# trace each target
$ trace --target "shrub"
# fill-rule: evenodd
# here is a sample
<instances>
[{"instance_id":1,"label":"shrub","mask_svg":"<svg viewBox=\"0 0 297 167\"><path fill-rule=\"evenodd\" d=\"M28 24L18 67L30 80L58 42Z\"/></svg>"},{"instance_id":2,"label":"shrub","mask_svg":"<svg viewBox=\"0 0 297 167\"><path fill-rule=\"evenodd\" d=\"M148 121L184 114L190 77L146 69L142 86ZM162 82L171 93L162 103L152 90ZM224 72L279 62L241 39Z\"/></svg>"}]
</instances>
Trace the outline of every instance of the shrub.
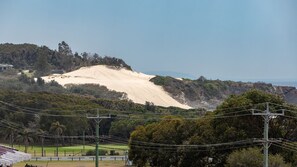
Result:
<instances>
[{"instance_id":1,"label":"shrub","mask_svg":"<svg viewBox=\"0 0 297 167\"><path fill-rule=\"evenodd\" d=\"M96 150L89 150L86 152L86 156L95 156L96 154ZM99 149L99 155L105 155L108 153L106 152L108 151L104 150Z\"/></svg>"}]
</instances>

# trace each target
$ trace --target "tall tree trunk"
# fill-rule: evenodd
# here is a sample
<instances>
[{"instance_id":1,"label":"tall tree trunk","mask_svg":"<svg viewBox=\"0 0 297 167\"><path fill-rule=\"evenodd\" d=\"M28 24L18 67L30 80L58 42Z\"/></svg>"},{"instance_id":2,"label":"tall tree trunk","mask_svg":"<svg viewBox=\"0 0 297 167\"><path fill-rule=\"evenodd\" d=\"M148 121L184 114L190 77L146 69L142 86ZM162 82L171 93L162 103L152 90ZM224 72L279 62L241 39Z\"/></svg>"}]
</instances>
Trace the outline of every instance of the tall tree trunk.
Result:
<instances>
[{"instance_id":1,"label":"tall tree trunk","mask_svg":"<svg viewBox=\"0 0 297 167\"><path fill-rule=\"evenodd\" d=\"M42 136L41 140L42 144L42 158L44 155L44 138Z\"/></svg>"},{"instance_id":2,"label":"tall tree trunk","mask_svg":"<svg viewBox=\"0 0 297 167\"><path fill-rule=\"evenodd\" d=\"M24 141L25 147L25 153L27 153L28 145L28 139L25 139L25 143Z\"/></svg>"},{"instance_id":3,"label":"tall tree trunk","mask_svg":"<svg viewBox=\"0 0 297 167\"><path fill-rule=\"evenodd\" d=\"M59 153L57 152L59 151L58 146L58 138L56 138L56 155L57 157Z\"/></svg>"}]
</instances>

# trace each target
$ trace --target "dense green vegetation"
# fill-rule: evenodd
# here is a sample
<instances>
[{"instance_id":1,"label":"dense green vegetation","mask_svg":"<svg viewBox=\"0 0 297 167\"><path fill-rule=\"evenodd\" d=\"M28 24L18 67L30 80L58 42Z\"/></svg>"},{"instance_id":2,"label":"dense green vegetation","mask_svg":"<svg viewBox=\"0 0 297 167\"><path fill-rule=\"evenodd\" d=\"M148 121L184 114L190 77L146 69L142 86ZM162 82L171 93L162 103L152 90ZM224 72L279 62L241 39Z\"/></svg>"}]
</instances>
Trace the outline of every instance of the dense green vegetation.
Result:
<instances>
[{"instance_id":1,"label":"dense green vegetation","mask_svg":"<svg viewBox=\"0 0 297 167\"><path fill-rule=\"evenodd\" d=\"M249 109L254 108L260 110L266 110L266 102L270 102L270 107L271 111L278 111L282 108L290 109L297 112L296 107L288 105L278 96L254 90L240 95L235 95L231 96L212 113L207 114L206 116L196 120L187 119L180 117L168 117L164 120L138 127L131 135L129 144L130 148L129 157L137 166L142 166L148 163L153 166L183 166L188 167L193 166L197 167L214 166L224 166L229 155L234 150L246 147L252 147L260 145L254 139L263 139L263 118L260 116L253 116ZM297 123L295 112L285 112L286 117L280 117L270 120L270 126L269 137L276 139L280 138L292 141L296 141ZM291 163L296 167L295 151L290 151L276 147L271 147L270 154L279 154L284 157L285 162ZM197 145L191 147L186 145ZM219 144L213 146L211 144Z\"/></svg>"},{"instance_id":2,"label":"dense green vegetation","mask_svg":"<svg viewBox=\"0 0 297 167\"><path fill-rule=\"evenodd\" d=\"M113 135L127 140L130 136L130 132L134 130L136 126L158 121L161 115L168 114L179 114L188 117L192 117L203 114L205 110L186 110L172 107L168 108L149 105L151 106L138 104L125 100L111 100L96 98L92 96L82 96L77 94L67 93L53 93L44 90L49 90L54 89L63 92L68 92L55 83L49 84L45 84L31 83L41 91L15 91L7 89L0 89L0 133L2 142L11 144L16 143L20 143L26 146L33 145L44 145L56 146L81 144L83 132L88 136L94 136L95 132L95 122L86 118L86 115L96 115L98 110L103 115L112 114L112 119L103 120L100 124L100 135ZM88 137L86 142L92 144L94 141L94 137ZM76 136L80 136L78 140ZM104 142L111 142L109 141L101 141ZM47 89L43 87L48 87Z\"/></svg>"},{"instance_id":3,"label":"dense green vegetation","mask_svg":"<svg viewBox=\"0 0 297 167\"><path fill-rule=\"evenodd\" d=\"M261 150L258 148L249 148L247 149L237 150L233 152L229 155L227 159L227 164L224 166L227 167L263 167L263 159ZM269 155L269 166L272 167L291 167L291 165L285 163L283 158L281 155L277 154L275 155Z\"/></svg>"},{"instance_id":4,"label":"dense green vegetation","mask_svg":"<svg viewBox=\"0 0 297 167\"><path fill-rule=\"evenodd\" d=\"M127 97L126 93L113 91L108 89L104 86L92 84L70 85L72 84L70 84L65 87L63 87L56 82L54 81L48 82L50 83L46 83L40 78L36 78L35 80L32 76L28 76L28 74L17 74L17 70L11 69L13 70L8 70L0 73L0 85L1 89L11 90L15 90L25 92L49 92L61 94L73 94L93 97L98 98L103 98L113 100L122 100L127 99Z\"/></svg>"},{"instance_id":5,"label":"dense green vegetation","mask_svg":"<svg viewBox=\"0 0 297 167\"><path fill-rule=\"evenodd\" d=\"M0 44L0 64L3 63L12 64L15 69L23 69L32 70L36 71L35 75L38 76L50 74L53 70L66 71L70 71L78 68L84 66L97 65L101 64L114 66L119 67L123 67L131 70L131 67L125 63L122 59L111 57L101 57L97 54L90 54L85 52L80 54L76 53L78 52L72 53L70 46L66 42L62 41L62 42L58 44L58 50L52 50L45 46L39 46L32 44L10 44L8 43L4 44Z\"/></svg>"},{"instance_id":6,"label":"dense green vegetation","mask_svg":"<svg viewBox=\"0 0 297 167\"><path fill-rule=\"evenodd\" d=\"M211 109L213 109L231 95L235 94L237 95L245 92L252 89L255 89L278 95L282 95L287 103L297 104L297 90L293 87L275 87L271 84L262 83L260 82L254 83L236 82L232 81L210 80L207 79L202 76L196 80L184 79L180 80L172 77L166 76L157 76L149 80L157 85L161 86L168 92L178 101L183 103L185 102L189 105L195 108L204 107Z\"/></svg>"}]
</instances>

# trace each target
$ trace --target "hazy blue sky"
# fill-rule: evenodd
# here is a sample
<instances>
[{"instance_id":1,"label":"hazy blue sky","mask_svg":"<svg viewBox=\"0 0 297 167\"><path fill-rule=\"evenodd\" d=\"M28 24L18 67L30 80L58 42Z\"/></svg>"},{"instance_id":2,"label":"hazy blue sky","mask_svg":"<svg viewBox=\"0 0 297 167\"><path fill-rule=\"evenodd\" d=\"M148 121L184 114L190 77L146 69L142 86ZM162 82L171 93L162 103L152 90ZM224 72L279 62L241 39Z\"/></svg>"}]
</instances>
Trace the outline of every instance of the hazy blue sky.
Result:
<instances>
[{"instance_id":1,"label":"hazy blue sky","mask_svg":"<svg viewBox=\"0 0 297 167\"><path fill-rule=\"evenodd\" d=\"M274 79L297 80L297 0L292 0L0 0L0 43L32 43L48 46L53 49L57 49L57 44L63 40L69 44L73 51L81 52L86 51L92 53L96 52L103 56L107 55L122 58L136 70L143 72L152 72L160 71L184 73L195 77L202 75L212 79L222 79L243 80L252 79L261 80Z\"/></svg>"}]
</instances>

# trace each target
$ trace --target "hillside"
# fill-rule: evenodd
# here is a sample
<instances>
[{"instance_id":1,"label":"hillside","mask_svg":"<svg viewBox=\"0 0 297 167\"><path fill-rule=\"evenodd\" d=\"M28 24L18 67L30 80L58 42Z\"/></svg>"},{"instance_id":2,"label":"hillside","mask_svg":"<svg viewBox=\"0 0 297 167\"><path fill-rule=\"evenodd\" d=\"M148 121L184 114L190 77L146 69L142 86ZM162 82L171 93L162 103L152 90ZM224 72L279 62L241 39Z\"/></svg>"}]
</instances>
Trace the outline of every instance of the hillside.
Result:
<instances>
[{"instance_id":1,"label":"hillside","mask_svg":"<svg viewBox=\"0 0 297 167\"><path fill-rule=\"evenodd\" d=\"M229 96L235 94L241 94L249 90L254 89L261 90L270 93L279 95L285 99L288 103L297 104L297 91L295 87L285 86L273 86L272 84L264 83L238 82L231 81L211 80L201 77L195 80L183 79L178 79L171 77L148 75L136 72L121 59L110 57L101 57L97 54L83 53L73 53L69 45L64 42L58 43L58 50L52 50L45 46L39 46L32 44L0 44L0 64L5 63L13 65L16 70L10 74L0 74L1 79L0 84L1 88L19 90L29 92L44 91L56 93L71 93L99 98L116 100L125 99L141 104L152 103L156 105L167 107L172 106L178 107L186 109L193 108L199 108L214 109L225 99ZM41 76L47 76L42 78L48 83L44 85L32 82L33 77L39 77ZM29 70L29 75L26 73L20 76L17 75L17 70ZM52 79L57 82L51 83Z\"/></svg>"},{"instance_id":2,"label":"hillside","mask_svg":"<svg viewBox=\"0 0 297 167\"><path fill-rule=\"evenodd\" d=\"M160 114L177 114L189 117L205 114L205 110L185 110L178 108L167 108L155 106L141 105L125 100L110 100L71 94L62 94L46 92L25 92L10 90L5 90L0 87L0 126L2 127L0 130L1 139L7 140L8 134L13 133L6 123L13 124L22 127L27 127L35 129L40 128L50 133L50 128L52 123L58 121L66 127L65 135L81 135L82 130L85 130L88 135L93 135L95 130L94 121L86 118L87 114L94 115L99 111L101 115L108 114L112 114L113 119L102 121L100 130L100 134L108 135L111 127L116 126L117 122L122 123L123 118L128 119L129 123L136 122L128 118L141 118L137 121L137 125L133 125L132 131L138 124L143 124L147 121L151 121L160 118ZM113 128L113 132L119 134L124 133L121 129L117 130ZM142 119L145 115L150 116L150 120ZM115 118L119 116L119 120Z\"/></svg>"},{"instance_id":3,"label":"hillside","mask_svg":"<svg viewBox=\"0 0 297 167\"><path fill-rule=\"evenodd\" d=\"M215 109L224 100L231 95L236 95L241 94L249 90L254 89L260 90L269 93L279 95L285 99L288 103L297 104L297 91L295 87L279 86L273 86L272 84L262 83L251 83L228 81L212 80L208 80L201 76L198 80L178 79L171 77L167 77L148 75L124 69L101 65L86 67L64 74L51 75L43 78L47 83L53 80L66 87L70 84L78 85L83 84L96 84L104 86L110 90L118 92L123 92L126 94L126 98L136 103L144 104L147 102L151 102L157 105L166 107L173 106L187 109L188 108L198 108Z\"/></svg>"},{"instance_id":4,"label":"hillside","mask_svg":"<svg viewBox=\"0 0 297 167\"><path fill-rule=\"evenodd\" d=\"M53 80L66 87L69 84L97 84L105 86L109 89L115 91L120 92L124 92L127 94L127 98L131 100L136 103L144 104L147 102L151 102L157 105L166 107L173 106L182 108L189 109L190 107L179 102L172 98L168 93L164 91L162 87L154 84L149 80L155 76L136 72L122 68L116 68L108 66L102 65L96 65L98 66L84 67L79 69L68 73L62 74L51 75L43 78L47 83Z\"/></svg>"},{"instance_id":5,"label":"hillside","mask_svg":"<svg viewBox=\"0 0 297 167\"><path fill-rule=\"evenodd\" d=\"M269 93L278 95L284 98L285 101L292 104L297 104L297 91L295 87L283 86L273 86L272 84L264 83L256 82L258 83L244 82L225 81L217 80L207 80L206 78L202 77L196 80L182 79L182 80L171 77L156 76L150 80L156 84L162 86L166 91L170 93L173 98L182 103L190 106L194 108L198 108L202 107L204 108L213 109L220 104L230 95L236 95L241 94L249 90L254 89L260 90Z\"/></svg>"}]
</instances>

